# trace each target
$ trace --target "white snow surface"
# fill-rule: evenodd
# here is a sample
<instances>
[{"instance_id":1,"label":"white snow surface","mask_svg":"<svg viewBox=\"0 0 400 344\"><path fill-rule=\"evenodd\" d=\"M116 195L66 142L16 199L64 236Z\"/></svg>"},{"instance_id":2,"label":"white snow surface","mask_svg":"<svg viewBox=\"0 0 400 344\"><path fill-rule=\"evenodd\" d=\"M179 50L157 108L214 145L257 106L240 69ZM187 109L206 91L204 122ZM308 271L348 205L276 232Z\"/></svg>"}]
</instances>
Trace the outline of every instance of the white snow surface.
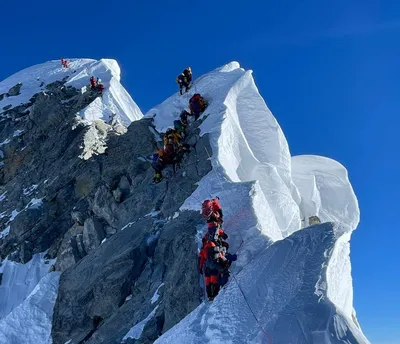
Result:
<instances>
[{"instance_id":1,"label":"white snow surface","mask_svg":"<svg viewBox=\"0 0 400 344\"><path fill-rule=\"evenodd\" d=\"M153 304L158 301L158 300L160 296L160 294L158 294L160 288L164 286L164 283L161 283L159 287L156 290L152 298L151 299L151 304Z\"/></svg>"},{"instance_id":2,"label":"white snow surface","mask_svg":"<svg viewBox=\"0 0 400 344\"><path fill-rule=\"evenodd\" d=\"M24 301L31 293L41 280L48 272L52 262L45 262L44 253L35 255L28 263L24 264L17 263L6 259L1 263L0 269L0 273L3 273L2 280L0 287L0 319L4 318Z\"/></svg>"},{"instance_id":3,"label":"white snow surface","mask_svg":"<svg viewBox=\"0 0 400 344\"><path fill-rule=\"evenodd\" d=\"M198 344L215 344L219 343L238 344L248 343L255 344L289 343L293 344L320 343L328 344L347 343L369 343L353 320L345 314L332 303L327 295L327 264L332 258L332 251L336 241L348 233L348 228L328 223L311 227L296 232L290 236L273 244L267 249L261 250L257 258L233 278L212 303L204 303L174 327L161 336L155 343L160 344L185 343Z\"/></svg>"},{"instance_id":4,"label":"white snow surface","mask_svg":"<svg viewBox=\"0 0 400 344\"><path fill-rule=\"evenodd\" d=\"M53 82L67 78L66 86L70 85L78 89L82 89L90 84L89 80L92 75L96 78L100 78L105 87L102 97L98 98L79 114L84 119L90 120L101 119L108 123L113 118L124 126L128 126L131 122L140 119L143 115L139 108L128 93L120 83L120 69L118 64L115 60L109 59L102 59L98 61L91 59L67 59L70 63L70 68L62 68L60 60L54 60L27 68L19 72L0 82L0 94L7 93L10 88L21 82L22 86L19 95L15 96L7 97L0 101L0 109L9 105L12 107L27 103L32 96L37 93L42 91L46 92L45 86Z\"/></svg>"},{"instance_id":5,"label":"white snow surface","mask_svg":"<svg viewBox=\"0 0 400 344\"><path fill-rule=\"evenodd\" d=\"M181 209L200 210L202 200L218 195L224 210L224 229L228 234L232 252L237 252L239 256L232 269L248 287L248 301L253 304L260 320L268 327L276 317L283 325L280 331L274 327L270 329L271 335L278 339L273 343L297 343L316 342L337 343L341 342L362 343L368 342L353 321L353 298L349 240L359 221L358 203L344 167L334 160L317 156L303 156L291 157L287 141L279 125L260 95L252 77L252 72L243 70L237 62L232 62L197 79L188 94L181 96L177 93L149 111L145 117L153 117L158 131L165 131L188 105L188 101L194 93L200 93L210 104L203 115L204 122L200 126L202 136L208 133L212 150L208 152L214 169L200 181L196 190L185 202ZM243 298L232 280L226 291L220 294L214 302L215 306L201 306L170 331L159 339L156 343L269 343L263 339L251 313L246 312ZM340 224L341 231L320 256L320 265L310 272L302 266L300 251L308 255L308 249L301 238L302 245L292 246L292 237L305 235L299 230L308 226L308 217L318 215L323 222L332 221ZM280 298L284 298L289 308L294 309L291 302L296 289L293 284L309 283L308 279L296 278L297 271L313 274L314 284L309 290L310 294L296 293L300 301L312 298L313 306L308 310L305 303L297 310L306 314L323 300L330 311L319 315L331 320L324 330L316 327L318 316L310 316L308 328L299 320L294 320L302 330L291 337L280 337L280 332L290 332L282 328L294 326L281 312ZM283 252L277 252L279 267L269 266L267 258L275 247L282 247ZM287 272L279 262L286 259L293 261L293 272ZM244 319L243 324L234 319L223 319L231 312ZM257 268L275 280L270 280L258 275ZM270 310L269 314L256 309L263 305ZM275 303L269 304L273 292L278 295ZM275 277L268 273L267 264ZM230 289L235 295L227 295Z\"/></svg>"},{"instance_id":6,"label":"white snow surface","mask_svg":"<svg viewBox=\"0 0 400 344\"><path fill-rule=\"evenodd\" d=\"M53 310L56 300L60 274L57 272L52 272L44 276L24 301L3 319L0 319L0 344L52 344L51 331Z\"/></svg>"},{"instance_id":7,"label":"white snow surface","mask_svg":"<svg viewBox=\"0 0 400 344\"><path fill-rule=\"evenodd\" d=\"M276 222L277 227L270 229L274 232L279 231L284 238L302 227L302 220L307 216L324 214L323 219L339 221L355 229L359 220L358 204L344 167L330 159L310 156L291 158L287 141L277 121L270 111L259 93L252 76L252 72L243 70L237 62L232 62L195 80L190 92L182 96L178 93L149 111L145 117L153 117L158 131L164 131L173 125L173 120L178 118L181 111L188 108L188 99L195 93L200 93L210 104L203 115L209 115L200 127L202 135L208 133L212 149L209 153L213 164L213 171L200 182L197 199L205 199L210 197L210 185L216 188L218 184L221 191L225 188L225 183L257 181ZM303 173L310 177L314 174L317 180L315 192L306 184L299 182L299 176ZM199 209L199 200L188 199L184 207ZM319 197L321 201L313 214L309 215L314 209L309 206ZM335 190L336 184L341 186ZM307 166L311 161L313 166Z\"/></svg>"},{"instance_id":8,"label":"white snow surface","mask_svg":"<svg viewBox=\"0 0 400 344\"><path fill-rule=\"evenodd\" d=\"M140 338L144 328L148 321L150 321L154 316L159 306L156 306L150 314L144 319L132 327L127 334L123 337L122 342L124 342L130 338L134 339L138 339Z\"/></svg>"},{"instance_id":9,"label":"white snow surface","mask_svg":"<svg viewBox=\"0 0 400 344\"><path fill-rule=\"evenodd\" d=\"M301 197L300 209L303 216L307 219L311 216L316 215L324 222L330 221L343 223L348 225L353 229L357 228L360 218L360 214L358 206L358 202L348 178L347 170L341 164L334 160L325 157L308 155L292 156L292 176L294 183L300 191Z\"/></svg>"}]
</instances>

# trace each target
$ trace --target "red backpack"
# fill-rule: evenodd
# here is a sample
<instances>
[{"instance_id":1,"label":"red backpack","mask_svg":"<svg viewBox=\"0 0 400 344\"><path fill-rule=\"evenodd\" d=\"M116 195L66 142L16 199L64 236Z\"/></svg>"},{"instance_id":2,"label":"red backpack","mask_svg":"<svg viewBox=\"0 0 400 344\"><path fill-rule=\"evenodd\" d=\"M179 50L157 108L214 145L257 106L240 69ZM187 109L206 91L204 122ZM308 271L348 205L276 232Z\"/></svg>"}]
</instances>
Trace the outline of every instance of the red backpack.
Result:
<instances>
[{"instance_id":1,"label":"red backpack","mask_svg":"<svg viewBox=\"0 0 400 344\"><path fill-rule=\"evenodd\" d=\"M190 99L189 103L192 103L198 101L202 98L201 95L196 93L196 94L193 95Z\"/></svg>"},{"instance_id":2,"label":"red backpack","mask_svg":"<svg viewBox=\"0 0 400 344\"><path fill-rule=\"evenodd\" d=\"M202 204L202 216L207 219L210 218L214 211L213 207L213 203L212 200L205 200Z\"/></svg>"},{"instance_id":3,"label":"red backpack","mask_svg":"<svg viewBox=\"0 0 400 344\"><path fill-rule=\"evenodd\" d=\"M213 209L214 212L218 212L218 210L222 209L222 208L220 204L218 199L216 198L214 198L210 201L212 201Z\"/></svg>"}]
</instances>

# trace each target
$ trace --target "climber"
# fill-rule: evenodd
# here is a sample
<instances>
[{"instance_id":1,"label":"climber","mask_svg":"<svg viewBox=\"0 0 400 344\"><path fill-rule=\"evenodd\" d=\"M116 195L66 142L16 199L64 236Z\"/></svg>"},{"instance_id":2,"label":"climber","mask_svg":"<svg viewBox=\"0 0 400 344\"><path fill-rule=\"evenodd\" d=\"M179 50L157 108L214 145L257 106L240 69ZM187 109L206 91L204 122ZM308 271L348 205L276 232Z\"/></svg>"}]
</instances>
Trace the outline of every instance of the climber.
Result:
<instances>
[{"instance_id":1,"label":"climber","mask_svg":"<svg viewBox=\"0 0 400 344\"><path fill-rule=\"evenodd\" d=\"M219 291L219 286L218 279L220 272L222 268L218 261L220 254L220 248L216 246L216 244L210 241L200 250L199 257L199 266L200 274L204 274L205 280L206 290L208 299L211 301L216 297Z\"/></svg>"},{"instance_id":2,"label":"climber","mask_svg":"<svg viewBox=\"0 0 400 344\"><path fill-rule=\"evenodd\" d=\"M183 110L180 114L180 119L184 127L186 128L188 124L188 116L191 116L191 114L185 110Z\"/></svg>"},{"instance_id":3,"label":"climber","mask_svg":"<svg viewBox=\"0 0 400 344\"><path fill-rule=\"evenodd\" d=\"M219 202L219 198L217 197L215 198L210 199L212 200L205 200L202 204L202 216L206 219L207 223L214 222L216 222L220 224L223 223L223 215L222 208Z\"/></svg>"},{"instance_id":4,"label":"climber","mask_svg":"<svg viewBox=\"0 0 400 344\"><path fill-rule=\"evenodd\" d=\"M202 112L204 112L207 106L207 102L205 100L200 94L196 93L190 98L189 103L189 107L191 115L193 115L195 119L195 121L197 120Z\"/></svg>"},{"instance_id":5,"label":"climber","mask_svg":"<svg viewBox=\"0 0 400 344\"><path fill-rule=\"evenodd\" d=\"M184 86L185 88L185 92L188 92L190 88L190 84L192 80L192 74L191 67L189 67L183 71L176 79L176 80L180 87L180 92L181 96L183 93L182 90Z\"/></svg>"},{"instance_id":6,"label":"climber","mask_svg":"<svg viewBox=\"0 0 400 344\"><path fill-rule=\"evenodd\" d=\"M220 272L219 270L218 283L220 287L223 287L228 281L230 276L230 272L229 268L231 267L232 262L237 260L237 255L228 253L227 250L222 249L220 254L219 263L221 267Z\"/></svg>"},{"instance_id":7,"label":"climber","mask_svg":"<svg viewBox=\"0 0 400 344\"><path fill-rule=\"evenodd\" d=\"M175 131L183 138L185 137L185 126L183 124L181 120L174 120L174 123L173 121Z\"/></svg>"},{"instance_id":8,"label":"climber","mask_svg":"<svg viewBox=\"0 0 400 344\"><path fill-rule=\"evenodd\" d=\"M97 87L96 88L99 94L103 94L102 93L104 89L104 85L100 82L102 81L98 82L95 83L97 83Z\"/></svg>"},{"instance_id":9,"label":"climber","mask_svg":"<svg viewBox=\"0 0 400 344\"><path fill-rule=\"evenodd\" d=\"M152 163L151 165L155 171L155 174L153 179L153 183L157 183L161 182L162 178L162 170L164 166L163 156L164 154L164 150L160 148L157 151L154 155L153 153Z\"/></svg>"},{"instance_id":10,"label":"climber","mask_svg":"<svg viewBox=\"0 0 400 344\"><path fill-rule=\"evenodd\" d=\"M163 140L165 145L171 140L175 147L176 147L180 144L182 140L182 136L176 131L176 129L169 128L166 132Z\"/></svg>"},{"instance_id":11,"label":"climber","mask_svg":"<svg viewBox=\"0 0 400 344\"><path fill-rule=\"evenodd\" d=\"M165 153L163 159L163 160L165 164L169 164L173 166L173 171L175 174L176 170L176 152L177 150L174 143L172 138L168 138L164 146L165 147L164 151Z\"/></svg>"},{"instance_id":12,"label":"climber","mask_svg":"<svg viewBox=\"0 0 400 344\"><path fill-rule=\"evenodd\" d=\"M63 56L61 59L62 66L65 68L68 68L69 67L69 63L66 59L65 60Z\"/></svg>"},{"instance_id":13,"label":"climber","mask_svg":"<svg viewBox=\"0 0 400 344\"><path fill-rule=\"evenodd\" d=\"M92 89L96 89L97 87L97 83L94 77L95 76L91 76L90 81L91 87Z\"/></svg>"},{"instance_id":14,"label":"climber","mask_svg":"<svg viewBox=\"0 0 400 344\"><path fill-rule=\"evenodd\" d=\"M220 229L219 227L220 223L214 222L209 222L207 231L202 240L202 243L204 247L209 241L214 242L217 246L224 247L225 247L227 251L229 248L229 244L225 240L229 237L228 236L221 227Z\"/></svg>"}]
</instances>

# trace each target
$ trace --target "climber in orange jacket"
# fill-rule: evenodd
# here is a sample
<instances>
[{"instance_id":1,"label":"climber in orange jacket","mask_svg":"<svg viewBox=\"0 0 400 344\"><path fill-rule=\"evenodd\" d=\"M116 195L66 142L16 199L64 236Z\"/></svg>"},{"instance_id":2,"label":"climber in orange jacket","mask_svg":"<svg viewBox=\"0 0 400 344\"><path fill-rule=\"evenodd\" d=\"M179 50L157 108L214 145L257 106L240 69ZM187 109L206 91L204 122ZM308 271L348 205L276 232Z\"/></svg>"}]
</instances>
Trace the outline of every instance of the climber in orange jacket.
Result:
<instances>
[{"instance_id":1,"label":"climber in orange jacket","mask_svg":"<svg viewBox=\"0 0 400 344\"><path fill-rule=\"evenodd\" d=\"M214 222L223 223L223 214L221 205L220 205L218 197L209 200L205 200L202 204L202 216L206 219L207 223Z\"/></svg>"}]
</instances>

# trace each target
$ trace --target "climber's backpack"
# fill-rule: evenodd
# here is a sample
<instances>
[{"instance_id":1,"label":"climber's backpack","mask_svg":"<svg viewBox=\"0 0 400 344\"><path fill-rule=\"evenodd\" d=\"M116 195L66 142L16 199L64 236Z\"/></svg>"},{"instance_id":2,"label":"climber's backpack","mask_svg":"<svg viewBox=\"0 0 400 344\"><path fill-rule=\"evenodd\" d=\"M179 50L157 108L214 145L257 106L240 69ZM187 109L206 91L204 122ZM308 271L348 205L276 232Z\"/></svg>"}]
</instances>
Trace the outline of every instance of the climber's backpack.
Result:
<instances>
[{"instance_id":1,"label":"climber's backpack","mask_svg":"<svg viewBox=\"0 0 400 344\"><path fill-rule=\"evenodd\" d=\"M193 103L198 101L202 99L202 96L199 94L197 93L193 95L190 99L189 103Z\"/></svg>"},{"instance_id":2,"label":"climber's backpack","mask_svg":"<svg viewBox=\"0 0 400 344\"><path fill-rule=\"evenodd\" d=\"M183 125L181 121L182 120L174 120L174 127L177 132L180 133L183 131Z\"/></svg>"},{"instance_id":3,"label":"climber's backpack","mask_svg":"<svg viewBox=\"0 0 400 344\"><path fill-rule=\"evenodd\" d=\"M202 215L204 218L209 219L213 213L214 212L213 205L213 201L211 200L205 200L202 204Z\"/></svg>"}]
</instances>

